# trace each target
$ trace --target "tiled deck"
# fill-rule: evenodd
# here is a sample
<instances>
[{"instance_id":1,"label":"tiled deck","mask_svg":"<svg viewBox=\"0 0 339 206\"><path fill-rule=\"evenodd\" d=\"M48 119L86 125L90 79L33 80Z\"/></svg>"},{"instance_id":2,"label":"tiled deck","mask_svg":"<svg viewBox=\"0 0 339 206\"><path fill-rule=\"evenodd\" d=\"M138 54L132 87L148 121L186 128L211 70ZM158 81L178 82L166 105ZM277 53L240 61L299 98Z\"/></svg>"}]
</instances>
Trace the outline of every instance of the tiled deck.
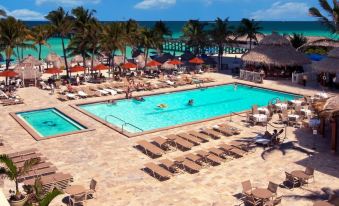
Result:
<instances>
[{"instance_id":1,"label":"tiled deck","mask_svg":"<svg viewBox=\"0 0 339 206\"><path fill-rule=\"evenodd\" d=\"M255 186L267 187L268 181L272 181L280 184L284 179L284 171L291 171L295 169L303 169L308 164L316 169L316 181L304 189L298 189L290 190L279 188L278 195L284 195L282 206L297 205L303 206L312 205L312 201L301 196L313 196L320 192L322 187L330 187L334 189L339 189L339 158L329 153L327 140L317 136L316 145L317 149L315 155L311 156L287 146L286 155L277 150L266 156L266 161L261 156L263 149L259 148L253 153L243 158L230 161L219 166L206 168L196 174L184 174L174 177L167 181L160 182L141 170L145 163L159 161L151 159L133 147L136 141L162 135L209 126L231 119L226 118L209 122L192 125L132 138L128 138L120 134L72 108L68 104L81 103L93 100L79 100L62 103L47 92L34 88L19 89L19 95L25 100L25 104L7 107L0 107L0 133L4 140L5 146L0 148L0 153L15 151L31 148L38 148L40 152L56 165L59 170L74 175L74 184L88 185L91 178L98 179L97 198L87 202L89 206L144 205L236 205L241 203L235 196L241 192L241 182L250 179ZM51 139L44 141L36 141L7 113L46 107L59 107L69 115L80 119L97 130L84 133ZM265 131L265 127L258 126L247 128L240 117L233 117L231 125L240 127L244 130L241 135L219 140L214 140L196 147L192 151L203 149L236 139L255 136L259 132ZM313 147L313 137L310 132L303 129L288 128L287 133L288 141L298 141L297 145L308 149ZM315 89L299 87L283 81L265 81L264 87L276 89L303 94L315 94ZM227 83L236 81L229 76L220 74L207 74L217 80L214 84ZM180 156L188 152L177 151L163 156L170 158ZM5 180L4 191L14 187L13 183ZM154 92L160 92L171 91L184 88L155 90ZM55 205L63 205L58 197ZM99 97L95 100L108 99L113 97ZM149 92L141 92L145 94Z\"/></svg>"}]
</instances>

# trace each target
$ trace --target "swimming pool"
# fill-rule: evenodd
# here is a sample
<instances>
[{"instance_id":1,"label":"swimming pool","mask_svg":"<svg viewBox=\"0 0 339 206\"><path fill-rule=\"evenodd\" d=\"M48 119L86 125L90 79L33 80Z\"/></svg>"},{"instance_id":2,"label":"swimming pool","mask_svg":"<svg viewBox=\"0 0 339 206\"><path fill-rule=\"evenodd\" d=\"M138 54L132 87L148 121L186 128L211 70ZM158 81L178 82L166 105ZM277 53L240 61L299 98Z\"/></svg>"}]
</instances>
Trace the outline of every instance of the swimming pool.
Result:
<instances>
[{"instance_id":1,"label":"swimming pool","mask_svg":"<svg viewBox=\"0 0 339 206\"><path fill-rule=\"evenodd\" d=\"M238 84L236 90L232 84L199 89L189 90L184 91L162 94L143 97L145 101L141 102L133 99L127 100L118 100L113 104L105 102L79 105L80 109L88 113L96 118L107 122L120 129L124 124L124 130L130 133L138 133L199 121L222 116L235 112L240 112L250 109L252 105L256 104L259 106L267 106L269 102L276 98L283 100L290 100L301 96L281 92ZM191 99L195 102L191 106L187 104ZM165 108L158 108L162 103Z\"/></svg>"},{"instance_id":2,"label":"swimming pool","mask_svg":"<svg viewBox=\"0 0 339 206\"><path fill-rule=\"evenodd\" d=\"M57 109L55 108L46 108L48 109L43 109L31 111L19 112L15 113L18 121L32 136L38 140L59 136L67 134L75 133L89 129L76 121L72 119Z\"/></svg>"}]
</instances>

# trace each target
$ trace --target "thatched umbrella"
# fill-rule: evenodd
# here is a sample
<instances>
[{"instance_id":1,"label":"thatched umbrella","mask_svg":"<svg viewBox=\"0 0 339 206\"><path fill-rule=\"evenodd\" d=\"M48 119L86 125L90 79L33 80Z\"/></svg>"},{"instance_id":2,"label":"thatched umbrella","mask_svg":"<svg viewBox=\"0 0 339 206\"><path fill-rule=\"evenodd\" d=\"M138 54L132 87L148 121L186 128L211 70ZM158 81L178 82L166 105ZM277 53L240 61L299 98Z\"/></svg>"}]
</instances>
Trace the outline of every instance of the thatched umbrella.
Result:
<instances>
[{"instance_id":1,"label":"thatched umbrella","mask_svg":"<svg viewBox=\"0 0 339 206\"><path fill-rule=\"evenodd\" d=\"M114 56L114 64L116 65L120 65L124 63L125 61L125 57L121 55L122 56Z\"/></svg>"},{"instance_id":2,"label":"thatched umbrella","mask_svg":"<svg viewBox=\"0 0 339 206\"><path fill-rule=\"evenodd\" d=\"M177 65L173 64L171 64L171 61L166 61L166 62L162 64L161 68L164 69L171 70L172 69L176 69L177 67Z\"/></svg>"},{"instance_id":3,"label":"thatched umbrella","mask_svg":"<svg viewBox=\"0 0 339 206\"><path fill-rule=\"evenodd\" d=\"M76 55L72 58L71 63L79 63L83 62L83 57L80 55Z\"/></svg>"},{"instance_id":4,"label":"thatched umbrella","mask_svg":"<svg viewBox=\"0 0 339 206\"><path fill-rule=\"evenodd\" d=\"M333 114L337 112L339 112L339 94L328 99L327 100L323 106L323 107L319 114L320 114L320 117L329 118L327 117L332 117Z\"/></svg>"},{"instance_id":5,"label":"thatched umbrella","mask_svg":"<svg viewBox=\"0 0 339 206\"><path fill-rule=\"evenodd\" d=\"M333 39L325 38L320 38L322 39L318 39L311 41L308 42L297 49L299 51L303 51L307 49L309 47L319 47L334 48L339 47L339 41Z\"/></svg>"},{"instance_id":6,"label":"thatched umbrella","mask_svg":"<svg viewBox=\"0 0 339 206\"><path fill-rule=\"evenodd\" d=\"M53 62L61 61L61 57L56 54L57 53L51 52L53 53L49 53L46 58L45 61L49 63L55 63Z\"/></svg>"},{"instance_id":7,"label":"thatched umbrella","mask_svg":"<svg viewBox=\"0 0 339 206\"><path fill-rule=\"evenodd\" d=\"M41 78L42 74L41 72L40 72L31 65L32 66L28 66L22 67L19 65L17 65L14 69L14 71L18 73L18 76L22 79L24 84L25 84L25 81L29 81L30 80L34 81L34 82L36 86L36 83L37 79Z\"/></svg>"},{"instance_id":8,"label":"thatched umbrella","mask_svg":"<svg viewBox=\"0 0 339 206\"><path fill-rule=\"evenodd\" d=\"M138 68L144 68L145 66L145 58L146 58L144 54L143 53L141 54L134 58L134 59L138 66ZM152 59L148 57L148 60Z\"/></svg>"},{"instance_id":9,"label":"thatched umbrella","mask_svg":"<svg viewBox=\"0 0 339 206\"><path fill-rule=\"evenodd\" d=\"M38 60L34 57L32 55L28 55L27 57L23 59L20 63L21 67L22 65L26 65L39 66L43 64L42 62Z\"/></svg>"},{"instance_id":10,"label":"thatched umbrella","mask_svg":"<svg viewBox=\"0 0 339 206\"><path fill-rule=\"evenodd\" d=\"M260 41L259 45L247 53L242 56L242 60L248 63L265 64L271 66L287 67L288 66L302 66L311 62L304 54L295 50L287 39L277 33L273 32L272 34L267 36Z\"/></svg>"},{"instance_id":11,"label":"thatched umbrella","mask_svg":"<svg viewBox=\"0 0 339 206\"><path fill-rule=\"evenodd\" d=\"M314 62L312 65L315 71L320 72L332 73L336 73L339 72L339 47L336 48L332 50L328 53L328 57L318 62Z\"/></svg>"}]
</instances>

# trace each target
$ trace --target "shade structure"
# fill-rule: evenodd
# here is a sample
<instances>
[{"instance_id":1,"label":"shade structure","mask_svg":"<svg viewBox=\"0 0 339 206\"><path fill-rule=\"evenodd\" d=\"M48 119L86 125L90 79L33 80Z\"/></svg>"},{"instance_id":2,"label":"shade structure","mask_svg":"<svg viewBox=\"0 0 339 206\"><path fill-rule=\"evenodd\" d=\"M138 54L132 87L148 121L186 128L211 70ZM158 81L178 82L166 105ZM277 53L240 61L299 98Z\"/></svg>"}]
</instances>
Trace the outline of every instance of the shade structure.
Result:
<instances>
[{"instance_id":1,"label":"shade structure","mask_svg":"<svg viewBox=\"0 0 339 206\"><path fill-rule=\"evenodd\" d=\"M176 69L176 66L178 65L169 64L170 61L168 61L164 63L161 67L162 69L173 70L171 69Z\"/></svg>"},{"instance_id":2,"label":"shade structure","mask_svg":"<svg viewBox=\"0 0 339 206\"><path fill-rule=\"evenodd\" d=\"M125 69L128 69L137 68L137 65L129 62L126 63L121 66Z\"/></svg>"},{"instance_id":3,"label":"shade structure","mask_svg":"<svg viewBox=\"0 0 339 206\"><path fill-rule=\"evenodd\" d=\"M180 61L176 59L174 59L169 61L166 63L173 65L180 65L184 64Z\"/></svg>"},{"instance_id":4,"label":"shade structure","mask_svg":"<svg viewBox=\"0 0 339 206\"><path fill-rule=\"evenodd\" d=\"M110 68L102 64L99 64L93 68L93 71L98 71L107 70Z\"/></svg>"},{"instance_id":5,"label":"shade structure","mask_svg":"<svg viewBox=\"0 0 339 206\"><path fill-rule=\"evenodd\" d=\"M120 65L124 63L125 59L125 57L121 55L119 56L114 56L113 60L114 58L114 65Z\"/></svg>"},{"instance_id":6,"label":"shade structure","mask_svg":"<svg viewBox=\"0 0 339 206\"><path fill-rule=\"evenodd\" d=\"M205 62L203 60L197 57L194 58L190 60L189 59L189 63L194 64L202 64Z\"/></svg>"},{"instance_id":7,"label":"shade structure","mask_svg":"<svg viewBox=\"0 0 339 206\"><path fill-rule=\"evenodd\" d=\"M149 62L148 62L146 66L149 67L155 67L163 65L162 64L154 60L153 60Z\"/></svg>"},{"instance_id":8,"label":"shade structure","mask_svg":"<svg viewBox=\"0 0 339 206\"><path fill-rule=\"evenodd\" d=\"M339 41L337 40L326 38L320 38L322 39L318 39L311 41L308 42L297 49L299 51L303 51L310 47L319 47L334 48L339 47Z\"/></svg>"},{"instance_id":9,"label":"shade structure","mask_svg":"<svg viewBox=\"0 0 339 206\"><path fill-rule=\"evenodd\" d=\"M71 62L74 63L78 63L83 62L83 57L80 55L76 55L72 58Z\"/></svg>"},{"instance_id":10,"label":"shade structure","mask_svg":"<svg viewBox=\"0 0 339 206\"><path fill-rule=\"evenodd\" d=\"M292 47L291 43L284 37L274 32L272 34L265 37L260 41L259 45L247 53L242 56L242 60L248 63L261 64L265 64L271 66L278 66L282 67L291 66L302 66L306 64L310 64L311 62L303 53L296 51L296 49Z\"/></svg>"},{"instance_id":11,"label":"shade structure","mask_svg":"<svg viewBox=\"0 0 339 206\"><path fill-rule=\"evenodd\" d=\"M86 69L84 67L80 66L75 66L69 69L71 70L68 70L72 73L79 72L84 72Z\"/></svg>"},{"instance_id":12,"label":"shade structure","mask_svg":"<svg viewBox=\"0 0 339 206\"><path fill-rule=\"evenodd\" d=\"M49 53L46 58L46 60L45 58L46 62L54 62L61 61L61 57L55 53L53 52L51 53Z\"/></svg>"},{"instance_id":13,"label":"shade structure","mask_svg":"<svg viewBox=\"0 0 339 206\"><path fill-rule=\"evenodd\" d=\"M50 74L58 74L63 72L63 71L57 68L47 68L49 69L45 70L45 73Z\"/></svg>"},{"instance_id":14,"label":"shade structure","mask_svg":"<svg viewBox=\"0 0 339 206\"><path fill-rule=\"evenodd\" d=\"M312 66L315 71L318 72L336 73L339 72L339 47L332 50L328 53L328 57L318 62L313 62Z\"/></svg>"},{"instance_id":15,"label":"shade structure","mask_svg":"<svg viewBox=\"0 0 339 206\"><path fill-rule=\"evenodd\" d=\"M321 117L326 117L324 118L330 117L335 113L339 112L339 96L337 95L332 97L328 99L327 99L323 106L323 107L319 114L320 114Z\"/></svg>"},{"instance_id":16,"label":"shade structure","mask_svg":"<svg viewBox=\"0 0 339 206\"><path fill-rule=\"evenodd\" d=\"M16 72L17 72L19 77L24 80L36 79L41 77L42 75L40 71L39 73L39 70L34 68L34 67L30 66L32 67L25 67L23 68L18 65L14 70Z\"/></svg>"},{"instance_id":17,"label":"shade structure","mask_svg":"<svg viewBox=\"0 0 339 206\"><path fill-rule=\"evenodd\" d=\"M6 70L2 72L0 72L0 76L3 77L15 77L19 74L18 73L12 70Z\"/></svg>"},{"instance_id":18,"label":"shade structure","mask_svg":"<svg viewBox=\"0 0 339 206\"><path fill-rule=\"evenodd\" d=\"M29 64L34 66L38 66L43 64L42 62L38 60L34 57L31 55L29 55L23 59L20 63L20 65L27 65Z\"/></svg>"}]
</instances>

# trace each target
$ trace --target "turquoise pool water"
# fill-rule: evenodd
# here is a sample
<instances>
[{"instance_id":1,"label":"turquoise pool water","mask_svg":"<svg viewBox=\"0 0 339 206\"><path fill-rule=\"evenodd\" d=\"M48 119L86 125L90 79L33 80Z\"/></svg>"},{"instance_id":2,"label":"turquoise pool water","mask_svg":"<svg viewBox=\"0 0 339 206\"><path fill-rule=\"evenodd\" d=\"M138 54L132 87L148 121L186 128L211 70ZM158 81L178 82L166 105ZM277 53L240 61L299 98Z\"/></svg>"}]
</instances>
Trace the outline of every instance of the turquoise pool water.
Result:
<instances>
[{"instance_id":1,"label":"turquoise pool water","mask_svg":"<svg viewBox=\"0 0 339 206\"><path fill-rule=\"evenodd\" d=\"M134 100L118 100L116 104L100 103L80 105L80 108L120 128L126 122L139 128L145 131L167 127L206 119L229 114L232 112L239 112L250 109L253 104L260 106L266 106L272 99L277 98L281 100L290 100L299 97L294 95L275 91L242 85L238 85L235 91L233 84L202 89L199 89L163 94L144 97L145 101L141 102ZM133 126L125 125L124 129L131 133L142 132ZM166 104L168 107L161 109L156 106L160 104ZM190 99L194 99L194 103L191 107L187 104ZM114 117L108 116L113 115Z\"/></svg>"},{"instance_id":2,"label":"turquoise pool water","mask_svg":"<svg viewBox=\"0 0 339 206\"><path fill-rule=\"evenodd\" d=\"M45 109L33 111L15 113L23 120L32 128L42 137L46 137L64 134L66 133L78 131L82 130L86 128L68 117L63 114L56 109L52 108L48 109Z\"/></svg>"}]
</instances>

